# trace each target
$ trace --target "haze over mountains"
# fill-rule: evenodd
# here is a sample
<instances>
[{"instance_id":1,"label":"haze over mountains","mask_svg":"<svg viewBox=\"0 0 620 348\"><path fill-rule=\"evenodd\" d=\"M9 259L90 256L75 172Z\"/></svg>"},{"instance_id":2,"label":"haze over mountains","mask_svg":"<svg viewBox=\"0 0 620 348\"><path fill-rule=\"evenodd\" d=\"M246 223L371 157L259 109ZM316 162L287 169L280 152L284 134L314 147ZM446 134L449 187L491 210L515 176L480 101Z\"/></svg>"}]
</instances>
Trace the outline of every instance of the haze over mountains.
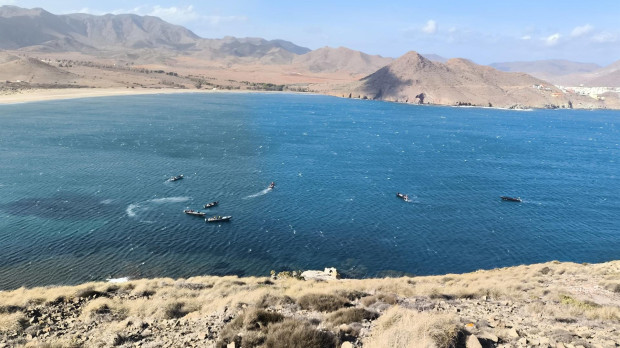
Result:
<instances>
[{"instance_id":1,"label":"haze over mountains","mask_svg":"<svg viewBox=\"0 0 620 348\"><path fill-rule=\"evenodd\" d=\"M156 17L127 14L97 16L85 14L54 15L40 8L26 9L13 6L1 6L0 13L0 51L0 80L16 81L43 86L47 85L92 87L193 88L213 87L239 89L252 89L275 85L280 89L303 90L337 95L352 94L374 99L454 105L564 107L570 107L569 99L577 100L576 105L599 105L595 100L579 101L577 96L567 96L553 87L541 90L532 86L551 86L540 78L555 83L584 81L579 84L598 86L620 86L620 63L604 68L594 64L559 61L496 63L491 67L478 65L464 59L448 59L432 54L422 56L416 53L409 53L397 59L372 55L342 47L337 48L325 47L313 50L282 40L226 37L219 39L202 38L184 27L168 23ZM521 73L508 73L516 71L526 72L541 79ZM165 74L155 76L152 71ZM416 98L422 92L425 98Z\"/></svg>"}]
</instances>

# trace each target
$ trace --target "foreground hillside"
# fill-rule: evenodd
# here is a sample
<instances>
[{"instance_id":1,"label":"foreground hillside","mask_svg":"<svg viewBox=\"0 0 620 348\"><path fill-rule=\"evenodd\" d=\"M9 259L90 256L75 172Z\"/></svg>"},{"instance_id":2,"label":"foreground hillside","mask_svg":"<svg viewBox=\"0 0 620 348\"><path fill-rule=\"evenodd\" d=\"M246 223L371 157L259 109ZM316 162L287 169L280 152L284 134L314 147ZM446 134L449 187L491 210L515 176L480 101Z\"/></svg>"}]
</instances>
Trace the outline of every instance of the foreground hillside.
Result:
<instances>
[{"instance_id":1,"label":"foreground hillside","mask_svg":"<svg viewBox=\"0 0 620 348\"><path fill-rule=\"evenodd\" d=\"M301 280L286 273L270 278L198 277L187 279L155 279L133 280L122 283L92 283L76 286L48 287L0 292L0 347L26 346L43 347L165 346L206 347L509 347L517 346L570 347L616 347L620 345L620 260L601 264L579 264L554 262L461 274L438 276L373 279L317 280Z\"/></svg>"}]
</instances>

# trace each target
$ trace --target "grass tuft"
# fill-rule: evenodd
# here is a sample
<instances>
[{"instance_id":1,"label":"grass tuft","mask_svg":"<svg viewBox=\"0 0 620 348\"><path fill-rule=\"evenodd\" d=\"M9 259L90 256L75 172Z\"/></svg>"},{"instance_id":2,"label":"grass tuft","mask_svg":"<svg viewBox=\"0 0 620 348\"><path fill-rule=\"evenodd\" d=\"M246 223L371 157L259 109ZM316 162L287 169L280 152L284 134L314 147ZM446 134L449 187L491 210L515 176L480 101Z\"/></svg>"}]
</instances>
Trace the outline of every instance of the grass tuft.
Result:
<instances>
[{"instance_id":1,"label":"grass tuft","mask_svg":"<svg viewBox=\"0 0 620 348\"><path fill-rule=\"evenodd\" d=\"M379 314L362 308L344 308L330 314L327 320L335 326L343 324L348 324L356 322L361 322L364 320L373 320L379 317Z\"/></svg>"},{"instance_id":2,"label":"grass tuft","mask_svg":"<svg viewBox=\"0 0 620 348\"><path fill-rule=\"evenodd\" d=\"M293 319L287 319L282 322L270 325L268 329L268 335L263 347L268 348L296 347L311 348L336 348L338 343L336 336L332 332L326 331L318 330L309 323L304 321Z\"/></svg>"},{"instance_id":3,"label":"grass tuft","mask_svg":"<svg viewBox=\"0 0 620 348\"><path fill-rule=\"evenodd\" d=\"M323 312L332 312L349 305L349 302L343 297L331 294L318 294L315 293L311 294L307 294L299 298L297 302L302 309L307 310L311 310Z\"/></svg>"}]
</instances>

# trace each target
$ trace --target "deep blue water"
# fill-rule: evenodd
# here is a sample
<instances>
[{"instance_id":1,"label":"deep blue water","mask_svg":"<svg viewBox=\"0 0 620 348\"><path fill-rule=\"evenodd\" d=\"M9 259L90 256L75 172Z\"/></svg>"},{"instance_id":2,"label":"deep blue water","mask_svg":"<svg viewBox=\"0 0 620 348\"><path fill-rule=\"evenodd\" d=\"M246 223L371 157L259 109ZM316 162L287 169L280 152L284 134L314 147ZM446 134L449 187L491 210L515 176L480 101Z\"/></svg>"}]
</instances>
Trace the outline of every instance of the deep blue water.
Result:
<instances>
[{"instance_id":1,"label":"deep blue water","mask_svg":"<svg viewBox=\"0 0 620 348\"><path fill-rule=\"evenodd\" d=\"M469 271L552 260L590 262L620 259L620 111L539 110L527 112L472 108L429 107L308 95L215 93L97 98L0 106L0 289L53 284L65 284L119 277L184 277L207 274L268 275L271 269L320 269L331 265L349 276L362 277L407 273L419 275ZM216 200L221 203L209 213L234 216L230 223L210 224L182 213L185 208L201 209L203 204ZM501 202L499 195L521 196L523 203ZM396 199L395 192L409 193L412 203ZM186 179L168 183L168 177L183 173ZM278 184L273 191L264 190L272 180Z\"/></svg>"}]
</instances>

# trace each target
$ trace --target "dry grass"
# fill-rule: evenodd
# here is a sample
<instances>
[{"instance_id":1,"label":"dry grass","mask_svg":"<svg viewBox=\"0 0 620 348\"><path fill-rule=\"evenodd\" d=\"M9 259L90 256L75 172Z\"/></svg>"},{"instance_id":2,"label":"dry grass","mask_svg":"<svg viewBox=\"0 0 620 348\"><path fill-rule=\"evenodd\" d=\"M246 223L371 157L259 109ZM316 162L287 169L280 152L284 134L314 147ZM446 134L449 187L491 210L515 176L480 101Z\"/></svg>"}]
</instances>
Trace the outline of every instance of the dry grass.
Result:
<instances>
[{"instance_id":1,"label":"dry grass","mask_svg":"<svg viewBox=\"0 0 620 348\"><path fill-rule=\"evenodd\" d=\"M335 326L343 324L348 324L356 322L361 322L364 320L373 320L379 317L379 314L362 308L344 308L334 312L329 315L328 320L331 324Z\"/></svg>"},{"instance_id":2,"label":"dry grass","mask_svg":"<svg viewBox=\"0 0 620 348\"><path fill-rule=\"evenodd\" d=\"M16 312L9 314L0 314L0 334L4 334L13 332L17 332L17 333L21 332L26 328L28 324L28 320L24 314L20 312Z\"/></svg>"},{"instance_id":3,"label":"dry grass","mask_svg":"<svg viewBox=\"0 0 620 348\"><path fill-rule=\"evenodd\" d=\"M377 279L348 279L337 281L303 281L293 278L271 280L263 277L197 277L175 280L167 278L136 280L121 284L91 283L73 287L44 287L0 292L0 334L9 332L24 332L30 324L25 316L28 308L53 304L58 307L71 303L80 302L81 314L76 320L76 324L97 322L101 345L108 346L117 341L130 340L124 320L141 321L190 321L213 316L234 315L222 333L223 342L241 342L241 332L244 346L276 346L275 335L292 347L302 338L329 345L339 343L335 334L339 325L373 320L372 336L365 339L367 347L446 347L454 343L459 332L455 316L423 313L408 309L412 298L420 298L437 303L451 298L455 304L470 298L472 303L491 301L521 302L525 316L533 318L548 318L554 322L583 325L592 319L601 327L617 325L620 320L620 307L618 303L620 261L601 264L548 263L440 276L412 277ZM310 321L292 319L301 308ZM299 326L294 337L287 337L284 330L293 330L295 325ZM317 328L330 328L333 332L327 333ZM62 338L65 346L69 345L69 338ZM593 291L600 297L588 297Z\"/></svg>"},{"instance_id":4,"label":"dry grass","mask_svg":"<svg viewBox=\"0 0 620 348\"><path fill-rule=\"evenodd\" d=\"M310 310L324 312L332 312L344 307L348 305L349 303L345 298L337 295L331 294L306 294L299 298L297 302L302 309L306 310Z\"/></svg>"},{"instance_id":5,"label":"dry grass","mask_svg":"<svg viewBox=\"0 0 620 348\"><path fill-rule=\"evenodd\" d=\"M268 329L268 335L265 344L265 348L336 348L338 341L334 334L328 331L319 330L307 322L294 319L287 319L282 322L270 325Z\"/></svg>"},{"instance_id":6,"label":"dry grass","mask_svg":"<svg viewBox=\"0 0 620 348\"><path fill-rule=\"evenodd\" d=\"M457 337L459 332L457 319L453 316L449 315L435 315L427 313L419 313L416 311L403 308L398 306L393 306L377 320L372 334L364 343L365 346L372 347L400 347L404 348L435 347L454 347L457 341Z\"/></svg>"},{"instance_id":7,"label":"dry grass","mask_svg":"<svg viewBox=\"0 0 620 348\"><path fill-rule=\"evenodd\" d=\"M121 301L102 297L103 298L98 298L91 301L82 309L82 316L85 320L98 321L106 320L107 321L116 321L126 319L129 310L119 302Z\"/></svg>"}]
</instances>

